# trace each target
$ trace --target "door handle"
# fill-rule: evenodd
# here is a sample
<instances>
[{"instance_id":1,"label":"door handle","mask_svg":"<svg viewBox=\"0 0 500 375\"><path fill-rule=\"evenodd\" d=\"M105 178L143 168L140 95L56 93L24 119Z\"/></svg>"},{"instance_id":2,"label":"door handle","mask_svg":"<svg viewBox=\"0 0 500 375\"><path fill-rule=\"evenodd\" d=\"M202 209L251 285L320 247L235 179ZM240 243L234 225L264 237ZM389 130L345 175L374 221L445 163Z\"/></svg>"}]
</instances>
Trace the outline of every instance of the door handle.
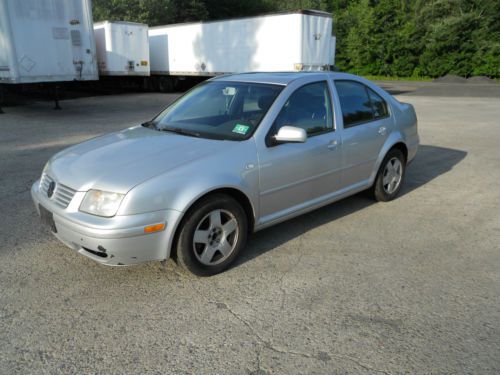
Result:
<instances>
[{"instance_id":1,"label":"door handle","mask_svg":"<svg viewBox=\"0 0 500 375\"><path fill-rule=\"evenodd\" d=\"M385 126L381 126L378 131L379 134L381 135L385 135L386 133L386 128Z\"/></svg>"},{"instance_id":2,"label":"door handle","mask_svg":"<svg viewBox=\"0 0 500 375\"><path fill-rule=\"evenodd\" d=\"M327 147L328 149L332 150L336 148L338 144L338 141L337 140L333 140L331 141L330 141Z\"/></svg>"}]
</instances>

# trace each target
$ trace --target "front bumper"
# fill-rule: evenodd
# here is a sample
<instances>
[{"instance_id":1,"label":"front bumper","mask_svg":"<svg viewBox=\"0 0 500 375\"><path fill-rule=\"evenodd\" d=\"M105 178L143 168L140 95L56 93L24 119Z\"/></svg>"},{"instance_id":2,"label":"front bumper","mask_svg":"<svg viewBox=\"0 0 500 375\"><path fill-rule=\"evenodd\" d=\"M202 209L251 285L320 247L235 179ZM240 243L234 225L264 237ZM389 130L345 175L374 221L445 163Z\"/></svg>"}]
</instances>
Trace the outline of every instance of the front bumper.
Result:
<instances>
[{"instance_id":1,"label":"front bumper","mask_svg":"<svg viewBox=\"0 0 500 375\"><path fill-rule=\"evenodd\" d=\"M38 213L40 214L39 204L52 213L57 232L53 233L62 243L81 254L86 256L102 264L115 266L136 264L148 261L167 259L170 253L169 247L174 234L176 225L181 216L181 212L174 210L163 210L134 215L118 216L110 218L104 218L79 212L78 208L85 194L77 191L67 208L61 208L39 191L39 181L35 181L31 189L31 195ZM163 231L148 234L144 234L144 226L165 222L166 226Z\"/></svg>"}]
</instances>

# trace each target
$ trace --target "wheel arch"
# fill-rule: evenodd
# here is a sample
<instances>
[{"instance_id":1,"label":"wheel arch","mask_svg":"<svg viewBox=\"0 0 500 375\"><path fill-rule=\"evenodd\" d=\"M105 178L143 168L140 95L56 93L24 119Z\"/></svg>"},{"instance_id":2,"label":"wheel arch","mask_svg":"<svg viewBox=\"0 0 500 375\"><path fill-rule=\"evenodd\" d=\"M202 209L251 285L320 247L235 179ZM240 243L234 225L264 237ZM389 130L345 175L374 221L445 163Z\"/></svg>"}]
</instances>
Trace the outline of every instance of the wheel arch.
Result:
<instances>
[{"instance_id":1,"label":"wheel arch","mask_svg":"<svg viewBox=\"0 0 500 375\"><path fill-rule=\"evenodd\" d=\"M409 160L408 159L408 148L403 138L400 134L394 133L393 132L393 136L388 139L381 151L376 162L376 165L374 169L370 178L370 184L374 183L376 177L382 162L387 154L389 152L393 149L398 149L402 151L405 157L405 161Z\"/></svg>"},{"instance_id":2,"label":"wheel arch","mask_svg":"<svg viewBox=\"0 0 500 375\"><path fill-rule=\"evenodd\" d=\"M219 187L199 195L191 202L178 221L173 233L174 234L168 248L169 254L167 254L167 258L176 258L176 250L178 238L182 225L190 211L197 203L208 196L216 194L223 194L231 197L239 203L245 212L248 222L248 229L249 233L254 231L256 212L249 197L241 190L234 187Z\"/></svg>"},{"instance_id":3,"label":"wheel arch","mask_svg":"<svg viewBox=\"0 0 500 375\"><path fill-rule=\"evenodd\" d=\"M395 149L399 149L403 154L405 158L405 163L408 159L408 148L404 142L400 141L393 145L387 150L386 154L392 150ZM385 158L385 155L384 156Z\"/></svg>"}]
</instances>

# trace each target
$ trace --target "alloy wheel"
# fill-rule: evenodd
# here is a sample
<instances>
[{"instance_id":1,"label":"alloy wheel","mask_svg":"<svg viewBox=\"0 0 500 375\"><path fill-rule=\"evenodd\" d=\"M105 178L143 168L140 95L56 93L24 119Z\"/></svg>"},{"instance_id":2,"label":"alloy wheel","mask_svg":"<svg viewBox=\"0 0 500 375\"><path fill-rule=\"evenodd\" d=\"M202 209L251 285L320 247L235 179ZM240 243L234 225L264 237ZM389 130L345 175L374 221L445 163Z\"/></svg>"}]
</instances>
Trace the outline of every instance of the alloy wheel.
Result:
<instances>
[{"instance_id":1,"label":"alloy wheel","mask_svg":"<svg viewBox=\"0 0 500 375\"><path fill-rule=\"evenodd\" d=\"M229 257L233 252L238 241L239 232L238 223L234 215L226 210L218 209L212 211L202 218L196 227L193 239L193 250L196 257L202 264L209 266L217 265Z\"/></svg>"},{"instance_id":2,"label":"alloy wheel","mask_svg":"<svg viewBox=\"0 0 500 375\"><path fill-rule=\"evenodd\" d=\"M388 194L393 194L398 188L401 182L403 174L403 166L401 162L397 157L392 157L387 163L384 169L383 176L383 185L384 191Z\"/></svg>"}]
</instances>

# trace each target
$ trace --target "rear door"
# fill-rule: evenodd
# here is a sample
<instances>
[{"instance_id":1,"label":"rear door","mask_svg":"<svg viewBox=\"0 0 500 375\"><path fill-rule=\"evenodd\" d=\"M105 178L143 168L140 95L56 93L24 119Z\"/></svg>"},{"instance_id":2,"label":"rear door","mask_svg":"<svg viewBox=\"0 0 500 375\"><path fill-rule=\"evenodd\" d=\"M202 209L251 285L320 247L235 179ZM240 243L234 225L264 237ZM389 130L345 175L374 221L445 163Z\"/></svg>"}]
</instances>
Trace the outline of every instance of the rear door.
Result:
<instances>
[{"instance_id":1,"label":"rear door","mask_svg":"<svg viewBox=\"0 0 500 375\"><path fill-rule=\"evenodd\" d=\"M352 80L334 80L342 113L343 130L342 135L342 160L343 168L341 182L343 188L368 183L378 157L392 129L392 123L387 104L381 97L368 87L360 82Z\"/></svg>"}]
</instances>

